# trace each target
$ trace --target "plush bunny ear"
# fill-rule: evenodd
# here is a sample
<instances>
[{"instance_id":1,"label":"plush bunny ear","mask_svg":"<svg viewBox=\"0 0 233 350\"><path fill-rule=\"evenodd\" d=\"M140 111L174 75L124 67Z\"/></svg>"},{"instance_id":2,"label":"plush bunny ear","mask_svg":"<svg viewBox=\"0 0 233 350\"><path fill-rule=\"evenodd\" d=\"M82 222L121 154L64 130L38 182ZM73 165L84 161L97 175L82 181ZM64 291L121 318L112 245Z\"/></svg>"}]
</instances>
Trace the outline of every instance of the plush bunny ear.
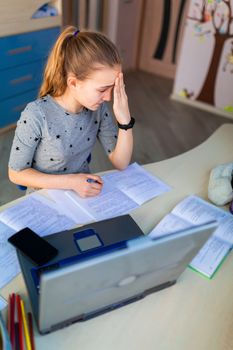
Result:
<instances>
[{"instance_id":1,"label":"plush bunny ear","mask_svg":"<svg viewBox=\"0 0 233 350\"><path fill-rule=\"evenodd\" d=\"M211 170L208 188L208 197L214 204L219 205L224 205L228 203L233 200L233 190L232 186L233 170L233 163L229 163L227 164L223 164L216 167Z\"/></svg>"}]
</instances>

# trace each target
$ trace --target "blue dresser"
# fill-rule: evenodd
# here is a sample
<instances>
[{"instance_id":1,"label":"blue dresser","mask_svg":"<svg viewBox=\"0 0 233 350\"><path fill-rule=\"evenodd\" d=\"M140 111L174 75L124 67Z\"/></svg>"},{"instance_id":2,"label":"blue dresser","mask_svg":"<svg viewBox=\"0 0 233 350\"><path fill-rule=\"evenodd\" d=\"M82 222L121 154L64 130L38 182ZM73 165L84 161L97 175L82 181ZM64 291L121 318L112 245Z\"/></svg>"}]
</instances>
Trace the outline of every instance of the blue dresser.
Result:
<instances>
[{"instance_id":1,"label":"blue dresser","mask_svg":"<svg viewBox=\"0 0 233 350\"><path fill-rule=\"evenodd\" d=\"M48 54L60 31L60 26L27 33L9 36L0 38L0 128L16 123L20 116L21 111L24 109L27 103L33 100L37 97L39 88L41 83L44 65L47 59Z\"/></svg>"}]
</instances>

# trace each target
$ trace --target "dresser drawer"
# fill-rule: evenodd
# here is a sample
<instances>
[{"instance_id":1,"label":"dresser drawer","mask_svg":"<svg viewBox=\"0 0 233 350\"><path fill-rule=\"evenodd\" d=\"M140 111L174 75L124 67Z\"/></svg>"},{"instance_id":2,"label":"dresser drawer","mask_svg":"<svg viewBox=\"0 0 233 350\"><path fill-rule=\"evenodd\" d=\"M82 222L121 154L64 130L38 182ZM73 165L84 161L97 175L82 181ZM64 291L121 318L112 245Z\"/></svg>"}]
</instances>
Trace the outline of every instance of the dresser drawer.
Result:
<instances>
[{"instance_id":1,"label":"dresser drawer","mask_svg":"<svg viewBox=\"0 0 233 350\"><path fill-rule=\"evenodd\" d=\"M29 90L33 89L37 89L41 83L42 80L43 70L46 60L41 60L36 62L4 70L0 71L0 101L1 101L12 96L12 97L16 95L21 94Z\"/></svg>"},{"instance_id":2,"label":"dresser drawer","mask_svg":"<svg viewBox=\"0 0 233 350\"><path fill-rule=\"evenodd\" d=\"M6 68L20 65L35 61L42 58L46 57L51 48L60 32L60 27L54 27L56 28L47 29L33 32L0 38L0 70Z\"/></svg>"},{"instance_id":3,"label":"dresser drawer","mask_svg":"<svg viewBox=\"0 0 233 350\"><path fill-rule=\"evenodd\" d=\"M38 91L39 90L35 89L22 94L11 98L9 98L3 101L0 101L0 128L8 125L16 123L19 118L21 113L24 109L28 103L36 99L37 97Z\"/></svg>"}]
</instances>

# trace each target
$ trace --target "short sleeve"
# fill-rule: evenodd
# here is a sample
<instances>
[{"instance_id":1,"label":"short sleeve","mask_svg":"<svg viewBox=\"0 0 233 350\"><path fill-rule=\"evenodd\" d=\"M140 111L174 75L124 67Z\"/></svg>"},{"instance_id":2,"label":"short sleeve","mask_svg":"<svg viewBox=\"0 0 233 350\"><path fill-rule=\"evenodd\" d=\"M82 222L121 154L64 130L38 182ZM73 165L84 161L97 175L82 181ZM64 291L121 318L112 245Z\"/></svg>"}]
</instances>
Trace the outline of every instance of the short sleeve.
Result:
<instances>
[{"instance_id":1,"label":"short sleeve","mask_svg":"<svg viewBox=\"0 0 233 350\"><path fill-rule=\"evenodd\" d=\"M13 141L8 165L12 169L16 171L20 171L27 168L31 168L34 159L34 155L37 147L41 139L42 132L41 134L42 121L43 119L38 105L34 102L31 102L25 109L21 114L21 116L17 124Z\"/></svg>"},{"instance_id":2,"label":"short sleeve","mask_svg":"<svg viewBox=\"0 0 233 350\"><path fill-rule=\"evenodd\" d=\"M103 103L101 113L101 121L99 127L98 134L98 138L103 147L105 151L108 155L113 151L116 145L118 132L118 129L116 125L115 119L112 112L111 112L109 107L108 107L107 103Z\"/></svg>"}]
</instances>

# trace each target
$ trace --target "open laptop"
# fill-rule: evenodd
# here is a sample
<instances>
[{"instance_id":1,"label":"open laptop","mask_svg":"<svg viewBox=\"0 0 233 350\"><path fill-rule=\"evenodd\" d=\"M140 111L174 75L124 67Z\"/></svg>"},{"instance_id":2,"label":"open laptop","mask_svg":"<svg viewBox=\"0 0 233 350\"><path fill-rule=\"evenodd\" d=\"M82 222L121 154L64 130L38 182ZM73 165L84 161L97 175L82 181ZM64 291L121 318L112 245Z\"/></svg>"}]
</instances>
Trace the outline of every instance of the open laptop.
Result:
<instances>
[{"instance_id":1,"label":"open laptop","mask_svg":"<svg viewBox=\"0 0 233 350\"><path fill-rule=\"evenodd\" d=\"M59 250L59 256L53 259L50 264L38 268L21 253L17 252L31 302L33 312L41 334L45 334L64 327L77 321L85 320L142 298L151 293L173 285L177 279L210 236L217 226L216 222L209 223L169 235L154 239L144 236L140 229L129 215L125 215L116 218L99 222L76 229L59 233L46 237L46 239Z\"/></svg>"}]
</instances>

